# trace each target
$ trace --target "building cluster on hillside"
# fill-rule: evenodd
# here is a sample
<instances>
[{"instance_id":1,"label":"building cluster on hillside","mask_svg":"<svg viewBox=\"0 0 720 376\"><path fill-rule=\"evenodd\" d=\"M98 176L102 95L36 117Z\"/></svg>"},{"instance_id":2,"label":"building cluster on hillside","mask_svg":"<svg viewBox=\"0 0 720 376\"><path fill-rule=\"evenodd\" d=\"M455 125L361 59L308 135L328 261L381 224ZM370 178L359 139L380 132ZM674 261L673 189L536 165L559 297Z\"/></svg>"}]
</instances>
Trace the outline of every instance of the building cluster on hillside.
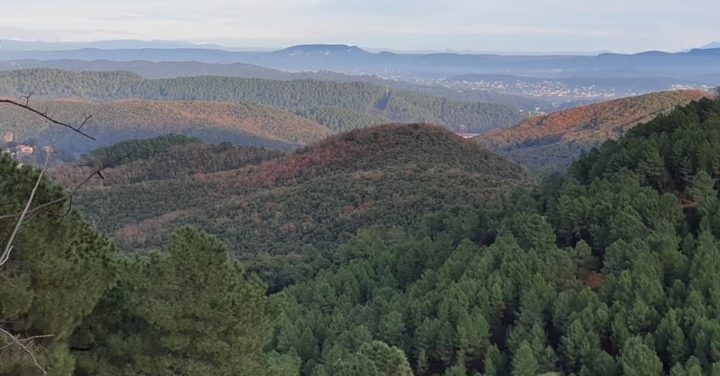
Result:
<instances>
[{"instance_id":1,"label":"building cluster on hillside","mask_svg":"<svg viewBox=\"0 0 720 376\"><path fill-rule=\"evenodd\" d=\"M475 133L469 132L466 125L459 125L457 130L455 133L459 136L465 139L471 139L480 135L479 133Z\"/></svg>"},{"instance_id":2,"label":"building cluster on hillside","mask_svg":"<svg viewBox=\"0 0 720 376\"><path fill-rule=\"evenodd\" d=\"M14 132L9 131L4 133L1 140L0 149L1 150L10 154L14 158L19 158L32 156L36 151L36 147L28 145L23 144L19 144L15 142Z\"/></svg>"},{"instance_id":3,"label":"building cluster on hillside","mask_svg":"<svg viewBox=\"0 0 720 376\"><path fill-rule=\"evenodd\" d=\"M543 79L510 77L506 78L489 76L485 78L471 79L450 79L439 77L414 77L409 80L415 83L430 86L439 86L458 91L480 91L524 96L563 101L586 100L598 101L646 94L650 92L664 90L679 90L696 89L710 91L714 88L707 85L674 84L663 89L657 88L639 88L631 89L621 86L616 87L605 85L585 83L581 84L576 84L559 79ZM389 79L394 77L383 77Z\"/></svg>"}]
</instances>

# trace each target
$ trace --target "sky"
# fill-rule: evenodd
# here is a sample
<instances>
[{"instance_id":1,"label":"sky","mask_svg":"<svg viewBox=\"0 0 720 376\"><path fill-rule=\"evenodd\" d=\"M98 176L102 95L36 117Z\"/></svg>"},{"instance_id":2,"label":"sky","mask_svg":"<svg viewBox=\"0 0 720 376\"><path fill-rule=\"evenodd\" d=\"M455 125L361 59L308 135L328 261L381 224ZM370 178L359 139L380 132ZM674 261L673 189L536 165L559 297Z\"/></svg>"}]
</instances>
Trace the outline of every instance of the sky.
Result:
<instances>
[{"instance_id":1,"label":"sky","mask_svg":"<svg viewBox=\"0 0 720 376\"><path fill-rule=\"evenodd\" d=\"M89 41L123 39L164 40L219 44L233 47L276 48L309 43L340 43L370 48L406 51L559 52L605 51L632 52L651 50L678 51L720 40L720 0L408 0L118 0L0 0L0 39L59 41Z\"/></svg>"}]
</instances>

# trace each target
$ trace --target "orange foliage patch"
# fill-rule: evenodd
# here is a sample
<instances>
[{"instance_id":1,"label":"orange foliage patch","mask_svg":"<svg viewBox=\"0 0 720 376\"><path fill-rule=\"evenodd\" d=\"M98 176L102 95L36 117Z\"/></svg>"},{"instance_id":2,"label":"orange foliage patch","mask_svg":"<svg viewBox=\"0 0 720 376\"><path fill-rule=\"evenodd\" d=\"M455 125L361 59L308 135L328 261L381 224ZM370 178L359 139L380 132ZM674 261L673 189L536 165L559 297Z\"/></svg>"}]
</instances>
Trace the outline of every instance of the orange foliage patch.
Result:
<instances>
[{"instance_id":1,"label":"orange foliage patch","mask_svg":"<svg viewBox=\"0 0 720 376\"><path fill-rule=\"evenodd\" d=\"M709 93L697 90L674 91L655 93L636 97L619 99L576 108L547 115L532 117L511 128L494 130L475 139L486 147L499 149L536 143L573 142L601 142L618 136L623 132L637 125L650 121L660 114L697 100L711 96Z\"/></svg>"},{"instance_id":2,"label":"orange foliage patch","mask_svg":"<svg viewBox=\"0 0 720 376\"><path fill-rule=\"evenodd\" d=\"M588 275L583 278L583 281L584 285L594 290L598 289L604 284L605 280L605 276L601 274L595 273L591 273L593 274Z\"/></svg>"}]
</instances>

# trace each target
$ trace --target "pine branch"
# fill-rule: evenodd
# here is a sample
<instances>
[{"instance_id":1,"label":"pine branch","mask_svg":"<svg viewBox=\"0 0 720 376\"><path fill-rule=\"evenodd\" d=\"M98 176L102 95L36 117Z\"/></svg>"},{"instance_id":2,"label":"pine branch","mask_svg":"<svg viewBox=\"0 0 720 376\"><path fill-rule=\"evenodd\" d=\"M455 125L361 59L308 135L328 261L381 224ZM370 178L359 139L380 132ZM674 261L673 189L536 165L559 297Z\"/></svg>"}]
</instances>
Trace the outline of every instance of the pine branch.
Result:
<instances>
[{"instance_id":1,"label":"pine branch","mask_svg":"<svg viewBox=\"0 0 720 376\"><path fill-rule=\"evenodd\" d=\"M6 264L10 258L13 248L13 243L17 234L25 219L29 215L41 209L66 200L72 201L72 196L76 191L96 174L101 177L100 169L88 177L70 194L39 206L31 210L32 204L48 165L50 158L50 151L48 151L44 165L39 174L36 182L31 192L23 211L21 213L8 216L1 216L0 219L7 218L17 218L17 222L10 236L0 257L0 266ZM24 104L10 99L0 99L0 104L7 104L15 106L28 111L39 116L52 123L69 129L76 133L95 141L95 138L85 133L82 129L91 119L92 115L84 115L84 119L80 125L76 126L63 122L57 120L47 114L47 110L42 112L30 106L30 99L33 94L32 92L23 98L25 99ZM21 339L0 326L0 334L8 338L9 342L2 349L12 345L16 345L29 355L35 365L45 376L47 372L38 361L34 353L24 342L28 342L38 338L42 338L51 337L52 335L35 336Z\"/></svg>"}]
</instances>

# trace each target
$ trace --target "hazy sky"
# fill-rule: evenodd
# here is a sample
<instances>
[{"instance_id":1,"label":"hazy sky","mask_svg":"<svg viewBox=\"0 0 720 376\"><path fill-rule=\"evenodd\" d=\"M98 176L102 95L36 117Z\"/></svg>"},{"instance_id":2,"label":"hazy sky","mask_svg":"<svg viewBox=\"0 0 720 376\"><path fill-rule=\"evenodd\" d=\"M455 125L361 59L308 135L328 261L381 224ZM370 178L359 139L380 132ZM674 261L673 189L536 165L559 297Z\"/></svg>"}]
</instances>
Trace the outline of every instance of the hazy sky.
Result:
<instances>
[{"instance_id":1,"label":"hazy sky","mask_svg":"<svg viewBox=\"0 0 720 376\"><path fill-rule=\"evenodd\" d=\"M677 50L699 46L720 39L720 0L420 0L172 0L0 0L0 39L84 41L114 39L171 40L216 43L238 47L280 47L303 43L343 43L366 47L406 50L528 51L586 51L609 50L626 52L652 49Z\"/></svg>"}]
</instances>

